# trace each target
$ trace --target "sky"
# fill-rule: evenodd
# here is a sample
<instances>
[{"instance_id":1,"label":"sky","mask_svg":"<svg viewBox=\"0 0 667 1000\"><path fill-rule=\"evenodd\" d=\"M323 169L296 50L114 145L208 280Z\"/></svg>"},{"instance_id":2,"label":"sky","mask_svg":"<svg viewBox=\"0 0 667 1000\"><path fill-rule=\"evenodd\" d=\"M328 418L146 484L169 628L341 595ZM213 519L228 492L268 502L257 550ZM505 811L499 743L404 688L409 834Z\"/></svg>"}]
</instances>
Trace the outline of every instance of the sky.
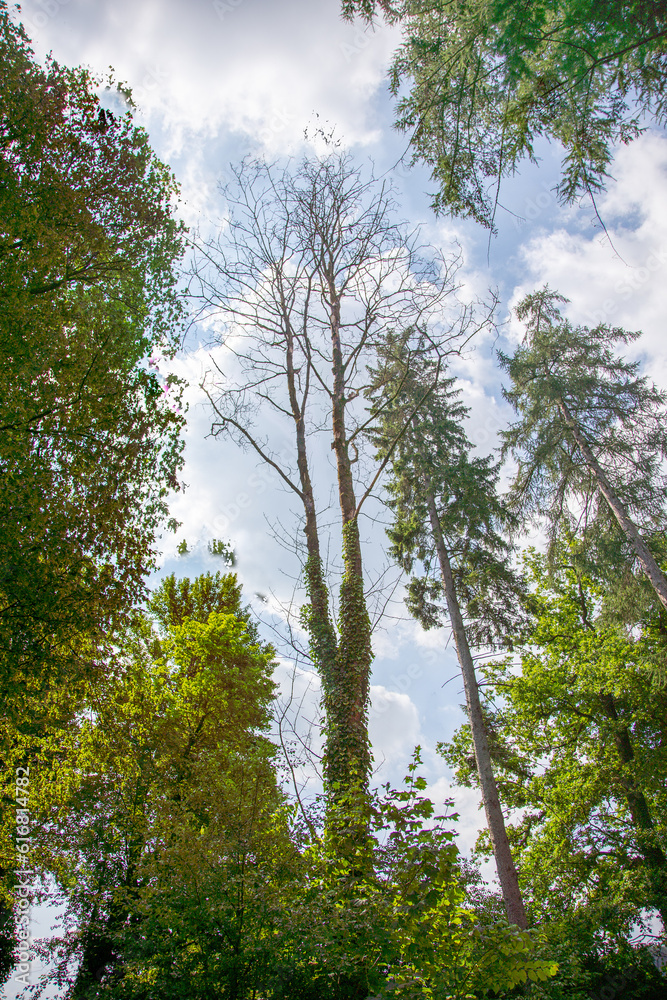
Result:
<instances>
[{"instance_id":1,"label":"sky","mask_svg":"<svg viewBox=\"0 0 667 1000\"><path fill-rule=\"evenodd\" d=\"M428 193L433 187L426 171L402 164L408 138L392 129L393 103L385 77L401 33L381 25L374 29L341 21L338 0L62 0L25 0L20 15L40 60L50 54L63 65L85 65L129 84L156 153L170 165L182 187L182 215L188 225L211 231L224 208L219 186L230 177L230 166L249 154L273 160L322 152L317 130L331 131L361 166L393 182L403 220L423 227L424 238L448 254L458 242L464 261L460 276L463 297L498 295L498 329L484 333L452 369L471 412L467 434L482 453L489 453L510 416L494 351L518 343L522 331L511 310L525 293L548 283L570 299L565 314L577 323L606 323L644 332L628 351L663 389L667 387L664 292L667 275L667 137L651 131L616 153L607 190L597 201L608 235L603 232L590 203L560 208L554 194L561 151L546 144L538 148L540 164L529 164L503 186L496 238L470 222L432 216ZM233 544L246 597L268 625L279 629L293 595L299 565L275 534L294 535L298 527L294 505L277 480L231 442L209 437L211 415L199 384L213 357L204 332L194 327L170 369L188 379L185 490L173 498L172 513L182 524L176 536L164 535L161 574L191 575L222 567L206 550L209 539L222 537ZM435 751L436 741L449 739L462 720L463 692L454 653L446 630L423 633L402 609L399 580L396 598L375 630L370 725L379 782L400 782L415 744L420 744L431 797L439 804L452 795L459 813L459 845L468 850L482 821L477 792L451 788L447 766ZM291 690L302 736L317 713L318 680L304 663L295 668L287 647L280 646L277 673L286 698ZM383 531L368 525L365 536L368 571L377 575L384 570ZM179 557L175 546L185 538L190 553Z\"/></svg>"}]
</instances>

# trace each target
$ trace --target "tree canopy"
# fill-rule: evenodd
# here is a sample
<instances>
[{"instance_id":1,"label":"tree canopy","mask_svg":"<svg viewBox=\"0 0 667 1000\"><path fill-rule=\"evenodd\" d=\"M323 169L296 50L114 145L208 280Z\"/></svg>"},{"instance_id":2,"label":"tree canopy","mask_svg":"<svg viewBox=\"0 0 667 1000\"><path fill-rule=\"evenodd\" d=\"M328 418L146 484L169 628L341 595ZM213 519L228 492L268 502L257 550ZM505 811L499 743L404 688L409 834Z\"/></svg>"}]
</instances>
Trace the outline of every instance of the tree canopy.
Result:
<instances>
[{"instance_id":1,"label":"tree canopy","mask_svg":"<svg viewBox=\"0 0 667 1000\"><path fill-rule=\"evenodd\" d=\"M145 575L154 562L159 529L168 517L167 494L178 486L183 418L178 410L176 386L164 385L147 360L174 352L182 310L176 294L177 265L184 248L182 226L175 217L177 187L169 169L155 157L145 132L134 124L126 92L111 80L96 79L85 69L65 69L49 58L43 66L36 62L25 34L2 1L0 5L0 494L0 752L4 761L0 871L3 893L12 891L14 860L10 832L15 816L8 788L14 764L26 765L58 740L53 733L80 709L88 680L101 668L115 631L128 621L145 592ZM104 83L128 107L124 114L111 114L101 106ZM7 944L2 896L3 947Z\"/></svg>"},{"instance_id":2,"label":"tree canopy","mask_svg":"<svg viewBox=\"0 0 667 1000\"><path fill-rule=\"evenodd\" d=\"M585 545L586 536L620 535L624 544L626 561L640 564L663 606L667 609L667 581L646 539L660 535L664 529L667 497L665 407L667 395L639 373L639 363L625 361L611 345L632 343L640 335L602 324L592 330L571 324L561 316L559 305L567 300L547 287L526 297L517 308L517 316L527 324L525 338L512 357L499 353L500 362L511 378L511 385L503 392L520 418L502 433L503 449L519 459L511 499L518 511L546 518L552 537L565 525L573 535L581 526Z\"/></svg>"},{"instance_id":3,"label":"tree canopy","mask_svg":"<svg viewBox=\"0 0 667 1000\"><path fill-rule=\"evenodd\" d=\"M409 133L413 159L427 163L438 188L433 200L434 209L471 217L494 230L501 179L514 173L523 159L537 160L537 143L543 137L559 144L564 151L557 193L566 204L583 195L593 196L605 187L615 147L633 140L652 123L664 125L667 114L667 6L664 2L600 0L397 0L343 0L344 16L361 15L369 21L379 9L390 22L402 24L404 34L391 71L391 87L397 97L396 126Z\"/></svg>"},{"instance_id":4,"label":"tree canopy","mask_svg":"<svg viewBox=\"0 0 667 1000\"><path fill-rule=\"evenodd\" d=\"M103 678L90 685L90 712L72 722L41 782L43 821L39 852L43 867L52 873L67 907L66 922L77 930L52 946L61 953L54 974L63 983L70 983L70 996L140 996L148 984L159 984L162 996L182 996L170 989L172 970L189 979L189 996L209 996L212 989L230 989L230 996L245 995L245 978L256 975L253 948L259 947L262 926L271 919L271 884L264 885L272 866L286 863L292 848L277 815L284 801L276 782L275 748L266 737L273 689L271 678L273 650L259 643L240 602L241 592L235 576L214 574L188 581L167 577L153 594L147 611L124 637ZM189 604L192 593L203 599Z\"/></svg>"},{"instance_id":5,"label":"tree canopy","mask_svg":"<svg viewBox=\"0 0 667 1000\"><path fill-rule=\"evenodd\" d=\"M144 131L133 123L131 109L118 116L104 110L98 97L103 84L84 69L66 69L49 59L44 67L35 61L22 28L15 26L4 2L0 6L0 61L3 83L0 99L0 624L0 685L18 699L17 711L22 712L25 691L89 668L95 659L94 647L143 593L145 573L154 560L157 529L167 516L165 497L177 484L180 455L179 430L184 420L146 359L176 348L181 308L175 292L176 266L183 249L183 230L174 217L177 189L171 173L153 154ZM122 99L124 91L107 82Z\"/></svg>"}]
</instances>

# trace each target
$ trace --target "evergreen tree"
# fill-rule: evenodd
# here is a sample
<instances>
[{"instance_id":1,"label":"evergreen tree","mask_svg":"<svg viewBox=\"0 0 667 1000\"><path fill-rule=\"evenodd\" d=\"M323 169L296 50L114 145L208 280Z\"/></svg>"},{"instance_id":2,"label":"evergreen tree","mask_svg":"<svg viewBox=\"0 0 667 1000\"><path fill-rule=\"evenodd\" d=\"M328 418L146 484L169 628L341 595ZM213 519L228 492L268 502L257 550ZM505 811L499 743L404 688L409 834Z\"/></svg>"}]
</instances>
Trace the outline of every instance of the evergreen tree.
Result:
<instances>
[{"instance_id":1,"label":"evergreen tree","mask_svg":"<svg viewBox=\"0 0 667 1000\"><path fill-rule=\"evenodd\" d=\"M526 323L526 337L512 358L500 353L500 362L511 378L511 386L504 394L521 418L503 433L505 453L511 452L519 463L511 494L512 505L523 513L546 518L553 539L565 523L573 534L582 522L592 534L608 533L612 527L622 533L628 559L639 563L663 606L667 609L667 581L645 537L662 532L666 522L667 479L662 464L667 452L666 395L638 373L640 364L625 361L614 352L612 345L633 343L640 335L602 324L593 329L573 325L563 318L558 307L567 300L547 287L527 297L517 307L517 316Z\"/></svg>"},{"instance_id":2,"label":"evergreen tree","mask_svg":"<svg viewBox=\"0 0 667 1000\"><path fill-rule=\"evenodd\" d=\"M434 209L469 216L493 230L501 180L514 174L523 159L536 160L536 143L544 136L565 149L557 195L568 204L585 194L593 198L605 185L615 146L640 136L648 120L664 126L666 119L665 87L667 80L667 6L663 0L375 0L342 0L343 13L350 18L357 12L370 21L379 7L390 23L399 23L405 32L391 71L392 90L398 97L396 125L409 133L414 160L427 163L438 186L433 205Z\"/></svg>"},{"instance_id":3,"label":"evergreen tree","mask_svg":"<svg viewBox=\"0 0 667 1000\"><path fill-rule=\"evenodd\" d=\"M371 395L380 428L371 435L382 459L391 451L392 477L388 488L394 521L388 533L392 543L392 553L409 573L416 559L424 565L425 576L411 579L408 590L408 608L427 629L449 618L463 675L467 706L484 805L501 887L510 921L524 928L528 921L508 840L494 777L471 645L492 644L514 621L513 610L519 585L508 565L511 549L500 533L508 515L496 495L497 469L488 458L470 457L471 446L461 424L468 410L459 402L452 378L441 378L439 361L427 354L425 338L419 337L411 352L409 334L388 337ZM437 602L443 596L446 610L445 615Z\"/></svg>"}]
</instances>

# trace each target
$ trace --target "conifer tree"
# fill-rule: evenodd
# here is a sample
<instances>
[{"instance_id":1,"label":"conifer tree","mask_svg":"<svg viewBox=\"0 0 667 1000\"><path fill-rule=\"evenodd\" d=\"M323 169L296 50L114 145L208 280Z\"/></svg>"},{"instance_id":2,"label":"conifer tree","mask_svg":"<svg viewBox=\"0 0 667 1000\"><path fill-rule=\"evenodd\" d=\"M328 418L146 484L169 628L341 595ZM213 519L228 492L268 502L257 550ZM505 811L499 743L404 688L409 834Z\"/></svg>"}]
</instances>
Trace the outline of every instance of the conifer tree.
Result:
<instances>
[{"instance_id":1,"label":"conifer tree","mask_svg":"<svg viewBox=\"0 0 667 1000\"><path fill-rule=\"evenodd\" d=\"M529 0L342 0L342 12L348 18L358 15L369 21L381 12L388 22L402 26L403 38L391 70L391 89L397 98L396 126L409 134L412 160L426 163L437 186L432 208L471 217L493 231L502 180L514 174L524 159L538 160L538 139L554 140L563 150L560 180L555 192L562 202L572 203L585 194L592 199L605 187L615 148L640 136L649 121L664 127L667 107L664 97L666 77L667 9L664 0Z\"/></svg>"},{"instance_id":2,"label":"conifer tree","mask_svg":"<svg viewBox=\"0 0 667 1000\"><path fill-rule=\"evenodd\" d=\"M425 628L441 624L444 617L450 621L463 678L467 707L484 806L509 922L526 928L527 917L509 844L493 770L471 645L492 645L514 621L513 608L519 584L508 565L511 548L500 533L507 514L496 495L497 469L489 458L470 457L471 445L461 424L468 411L458 398L453 379L441 377L441 364L429 351L424 337L412 353L408 348L410 334L388 338L371 393L380 428L372 435L380 457L385 457L393 442L392 477L389 486L394 522L388 531L394 556L409 573L416 559L424 565L424 576L412 578L408 588L408 607ZM443 596L446 611L437 602Z\"/></svg>"},{"instance_id":3,"label":"conifer tree","mask_svg":"<svg viewBox=\"0 0 667 1000\"><path fill-rule=\"evenodd\" d=\"M598 532L617 525L625 541L629 559L639 563L663 606L667 609L667 581L645 537L664 530L667 481L662 464L667 452L667 429L664 421L667 395L639 374L639 362L627 362L614 352L614 344L632 344L640 335L602 324L593 329L574 325L563 318L558 307L567 300L547 287L524 298L517 308L518 318L526 323L526 337L512 358L500 353L501 364L512 380L505 394L520 418L503 433L505 453L512 453L519 461L511 498L516 509L526 514L546 517L553 538L564 523L574 528L578 521Z\"/></svg>"}]
</instances>

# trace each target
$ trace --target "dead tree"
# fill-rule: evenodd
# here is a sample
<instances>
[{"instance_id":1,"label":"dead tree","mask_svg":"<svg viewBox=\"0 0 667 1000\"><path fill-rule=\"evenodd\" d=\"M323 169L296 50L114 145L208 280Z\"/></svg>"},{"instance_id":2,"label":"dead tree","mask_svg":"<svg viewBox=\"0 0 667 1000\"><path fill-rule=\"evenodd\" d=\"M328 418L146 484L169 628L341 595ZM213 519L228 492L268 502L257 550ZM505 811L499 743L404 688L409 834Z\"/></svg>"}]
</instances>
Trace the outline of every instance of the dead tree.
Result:
<instances>
[{"instance_id":1,"label":"dead tree","mask_svg":"<svg viewBox=\"0 0 667 1000\"><path fill-rule=\"evenodd\" d=\"M359 459L363 435L370 419L362 399L375 344L386 330L428 326L443 353L454 350L471 331L471 314L457 301L455 279L460 260L420 245L418 232L411 233L395 221L395 208L388 185L363 177L347 155L331 155L323 159L304 160L294 171L247 161L236 170L236 185L225 190L230 213L217 237L200 242L190 288L208 322L216 324L224 351L203 382L214 413L212 434L227 434L256 453L298 499L303 510L305 603L299 615L310 639L310 656L322 679L325 732L324 780L330 809L367 792L371 763L367 721L372 654L371 627L365 594L359 516L388 460L372 468ZM339 549L342 569L337 615L333 610L331 586L323 567L318 498L323 493L320 468L313 460L313 444L327 435L335 469L341 532ZM275 431L288 429L292 444L289 456L261 426L268 411Z\"/></svg>"}]
</instances>

